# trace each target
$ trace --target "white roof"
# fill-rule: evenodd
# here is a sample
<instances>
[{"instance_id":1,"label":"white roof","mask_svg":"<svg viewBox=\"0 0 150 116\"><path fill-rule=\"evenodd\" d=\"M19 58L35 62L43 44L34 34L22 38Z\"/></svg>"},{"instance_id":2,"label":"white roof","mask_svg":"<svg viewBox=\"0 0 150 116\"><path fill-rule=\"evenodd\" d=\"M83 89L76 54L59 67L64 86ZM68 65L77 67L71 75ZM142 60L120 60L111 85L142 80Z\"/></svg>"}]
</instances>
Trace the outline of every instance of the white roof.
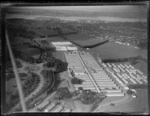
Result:
<instances>
[{"instance_id":1,"label":"white roof","mask_svg":"<svg viewBox=\"0 0 150 116\"><path fill-rule=\"evenodd\" d=\"M55 49L58 51L68 51L65 49Z\"/></svg>"},{"instance_id":2,"label":"white roof","mask_svg":"<svg viewBox=\"0 0 150 116\"><path fill-rule=\"evenodd\" d=\"M50 42L54 45L72 45L72 43L68 41L64 42Z\"/></svg>"},{"instance_id":3,"label":"white roof","mask_svg":"<svg viewBox=\"0 0 150 116\"><path fill-rule=\"evenodd\" d=\"M68 50L77 50L77 47L67 47Z\"/></svg>"},{"instance_id":4,"label":"white roof","mask_svg":"<svg viewBox=\"0 0 150 116\"><path fill-rule=\"evenodd\" d=\"M124 94L122 93L115 94L111 93L113 94L106 94L106 96L109 96L107 97L112 96L124 96Z\"/></svg>"},{"instance_id":5,"label":"white roof","mask_svg":"<svg viewBox=\"0 0 150 116\"><path fill-rule=\"evenodd\" d=\"M64 46L60 46L55 48L57 49L55 50L60 51L67 51L66 47Z\"/></svg>"}]
</instances>

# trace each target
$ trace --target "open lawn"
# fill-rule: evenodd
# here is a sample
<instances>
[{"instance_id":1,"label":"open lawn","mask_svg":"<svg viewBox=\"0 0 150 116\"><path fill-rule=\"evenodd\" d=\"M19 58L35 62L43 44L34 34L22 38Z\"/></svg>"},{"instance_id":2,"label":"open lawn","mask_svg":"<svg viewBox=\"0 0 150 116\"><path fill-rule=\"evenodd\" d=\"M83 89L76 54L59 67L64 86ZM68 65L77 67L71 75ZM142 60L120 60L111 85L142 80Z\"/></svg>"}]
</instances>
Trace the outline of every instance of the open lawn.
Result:
<instances>
[{"instance_id":1,"label":"open lawn","mask_svg":"<svg viewBox=\"0 0 150 116\"><path fill-rule=\"evenodd\" d=\"M125 103L113 106L108 105L110 106L100 107L102 108L98 111L103 112L122 112L131 113L129 112L136 113L144 113L148 112L148 107L147 105L148 101L148 97L147 90L146 89L142 89L137 91L138 93L137 98L133 98L129 100L131 101L128 101Z\"/></svg>"},{"instance_id":2,"label":"open lawn","mask_svg":"<svg viewBox=\"0 0 150 116\"><path fill-rule=\"evenodd\" d=\"M109 59L107 58L111 59L112 57L112 59L119 58L131 57L141 55L141 51L140 53L139 50L136 49L131 46L127 46L114 43L115 42L109 42L105 44L104 44L101 46L99 46L90 50L90 52L91 52L95 54L99 54L101 59Z\"/></svg>"},{"instance_id":3,"label":"open lawn","mask_svg":"<svg viewBox=\"0 0 150 116\"><path fill-rule=\"evenodd\" d=\"M108 97L104 99L101 103L101 105L108 103L112 103L111 102L113 103L113 101L120 100L124 98L125 97Z\"/></svg>"},{"instance_id":4,"label":"open lawn","mask_svg":"<svg viewBox=\"0 0 150 116\"><path fill-rule=\"evenodd\" d=\"M133 65L135 68L140 70L146 75L148 75L148 66L145 62L139 61L137 64Z\"/></svg>"},{"instance_id":5,"label":"open lawn","mask_svg":"<svg viewBox=\"0 0 150 116\"><path fill-rule=\"evenodd\" d=\"M10 79L10 80L6 82L6 90L8 93L11 92L15 92L17 89L16 81L15 78L14 78Z\"/></svg>"}]
</instances>

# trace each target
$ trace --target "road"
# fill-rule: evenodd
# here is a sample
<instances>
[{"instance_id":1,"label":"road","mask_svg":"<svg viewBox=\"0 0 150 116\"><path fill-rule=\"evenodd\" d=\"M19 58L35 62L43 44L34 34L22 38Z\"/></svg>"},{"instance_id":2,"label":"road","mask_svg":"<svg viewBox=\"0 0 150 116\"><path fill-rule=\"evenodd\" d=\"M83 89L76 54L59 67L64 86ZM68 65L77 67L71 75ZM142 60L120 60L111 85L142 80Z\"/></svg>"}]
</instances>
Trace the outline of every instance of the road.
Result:
<instances>
[{"instance_id":1,"label":"road","mask_svg":"<svg viewBox=\"0 0 150 116\"><path fill-rule=\"evenodd\" d=\"M43 101L49 100L50 99L54 96L56 92L53 92L53 93L46 97ZM52 78L53 76L53 82L50 88L48 89L52 89L55 83L55 81L54 72ZM35 112L37 107L39 106L37 106L32 109L28 111L30 112ZM40 73L39 74L42 76Z\"/></svg>"},{"instance_id":2,"label":"road","mask_svg":"<svg viewBox=\"0 0 150 116\"><path fill-rule=\"evenodd\" d=\"M13 67L16 80L18 91L20 100L21 106L23 110L23 112L26 112L27 110L25 103L25 101L22 87L20 78L18 73L16 64L14 56L12 50L9 39L7 31L6 32L6 39L7 43L10 56L11 62Z\"/></svg>"}]
</instances>

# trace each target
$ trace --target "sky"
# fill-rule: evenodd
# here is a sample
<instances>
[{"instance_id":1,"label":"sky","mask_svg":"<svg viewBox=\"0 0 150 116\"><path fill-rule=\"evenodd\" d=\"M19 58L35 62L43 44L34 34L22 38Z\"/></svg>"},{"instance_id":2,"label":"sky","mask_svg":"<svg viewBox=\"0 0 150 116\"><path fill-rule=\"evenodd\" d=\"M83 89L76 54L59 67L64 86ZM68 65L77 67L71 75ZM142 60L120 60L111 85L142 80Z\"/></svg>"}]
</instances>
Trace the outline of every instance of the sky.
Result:
<instances>
[{"instance_id":1,"label":"sky","mask_svg":"<svg viewBox=\"0 0 150 116\"><path fill-rule=\"evenodd\" d=\"M147 14L148 6L146 5L108 5L102 6L98 5L100 6L47 6L35 7L37 6L31 7L14 7L9 11L16 11L38 13L38 15L44 16L48 17L47 16L51 17L55 16L61 18L61 19L64 18L64 19L68 18L68 20L71 20L77 18L77 19L81 18L82 19L86 19L86 17L91 18L91 19L97 17L100 19L104 19L104 20L109 18L109 20L110 22L112 18L113 21L118 21L120 20L123 21L122 18L126 18L130 19L127 21L132 21L135 19L136 22L137 20L146 21L147 19ZM117 18L118 19L115 19L113 18ZM23 15L23 14L24 13L20 14Z\"/></svg>"},{"instance_id":2,"label":"sky","mask_svg":"<svg viewBox=\"0 0 150 116\"><path fill-rule=\"evenodd\" d=\"M111 5L107 5L105 6L52 6L36 7L20 7L16 8L16 7L13 9L39 9L43 10L41 9L46 10L60 10L64 11L62 10L78 11L82 11L95 12L144 12L146 11L146 7L148 6L144 5L138 6L139 5L132 6L134 5L120 5L112 6L114 5L109 6Z\"/></svg>"}]
</instances>

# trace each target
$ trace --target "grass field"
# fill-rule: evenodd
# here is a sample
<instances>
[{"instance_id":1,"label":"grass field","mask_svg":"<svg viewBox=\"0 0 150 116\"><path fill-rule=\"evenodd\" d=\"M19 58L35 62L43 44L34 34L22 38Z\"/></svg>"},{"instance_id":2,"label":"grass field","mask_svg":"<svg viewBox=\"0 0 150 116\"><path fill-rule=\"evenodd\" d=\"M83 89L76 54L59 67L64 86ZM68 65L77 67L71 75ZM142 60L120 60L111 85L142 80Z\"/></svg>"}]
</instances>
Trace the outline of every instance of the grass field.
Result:
<instances>
[{"instance_id":1,"label":"grass field","mask_svg":"<svg viewBox=\"0 0 150 116\"><path fill-rule=\"evenodd\" d=\"M100 111L101 112L122 112L131 113L131 112L136 114L137 113L144 113L148 112L148 103L147 105L148 101L148 98L147 89L144 90L144 89L136 91L138 92L137 98L134 98L130 101L120 105L114 106L110 106L102 107Z\"/></svg>"},{"instance_id":2,"label":"grass field","mask_svg":"<svg viewBox=\"0 0 150 116\"><path fill-rule=\"evenodd\" d=\"M140 62L134 65L133 66L137 69L141 70L145 75L148 75L148 65L144 62L140 61Z\"/></svg>"},{"instance_id":3,"label":"grass field","mask_svg":"<svg viewBox=\"0 0 150 116\"><path fill-rule=\"evenodd\" d=\"M125 97L107 97L107 98L103 100L101 104L104 105L102 104L110 103L116 100L120 100L124 98Z\"/></svg>"},{"instance_id":4,"label":"grass field","mask_svg":"<svg viewBox=\"0 0 150 116\"><path fill-rule=\"evenodd\" d=\"M139 55L141 55L141 53L137 50L131 46L120 45L113 42L108 42L110 43L107 43L101 46L99 46L95 48L90 50L90 52L97 53L99 54L102 59L105 59L110 58L108 59L114 58L118 58L131 57Z\"/></svg>"}]
</instances>

